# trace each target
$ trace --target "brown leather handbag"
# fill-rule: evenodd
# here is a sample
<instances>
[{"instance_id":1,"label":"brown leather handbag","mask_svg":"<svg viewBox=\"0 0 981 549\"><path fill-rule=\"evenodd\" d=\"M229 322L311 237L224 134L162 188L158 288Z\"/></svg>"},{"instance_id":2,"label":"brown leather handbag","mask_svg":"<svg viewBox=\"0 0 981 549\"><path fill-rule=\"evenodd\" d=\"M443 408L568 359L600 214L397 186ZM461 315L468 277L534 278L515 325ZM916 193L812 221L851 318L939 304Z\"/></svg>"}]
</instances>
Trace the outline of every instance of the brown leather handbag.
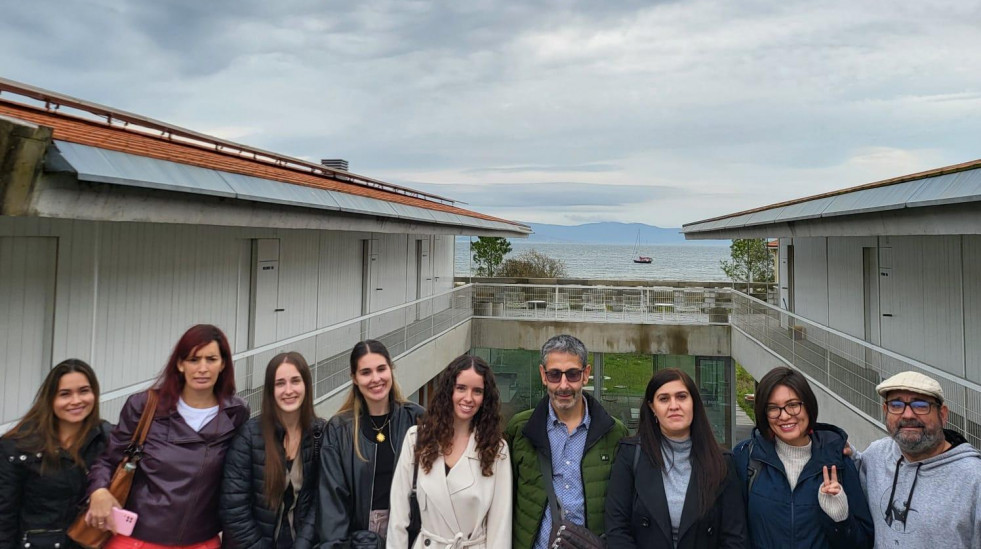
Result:
<instances>
[{"instance_id":1,"label":"brown leather handbag","mask_svg":"<svg viewBox=\"0 0 981 549\"><path fill-rule=\"evenodd\" d=\"M149 389L146 403L138 424L132 436L130 443L124 451L124 455L113 474L108 490L121 505L125 506L131 488L137 465L143 456L143 446L148 434L158 402L158 395L156 391ZM70 527L67 533L70 538L80 545L88 549L100 549L112 535L112 531L106 531L89 525L84 521L88 510L86 507L79 515Z\"/></svg>"}]
</instances>

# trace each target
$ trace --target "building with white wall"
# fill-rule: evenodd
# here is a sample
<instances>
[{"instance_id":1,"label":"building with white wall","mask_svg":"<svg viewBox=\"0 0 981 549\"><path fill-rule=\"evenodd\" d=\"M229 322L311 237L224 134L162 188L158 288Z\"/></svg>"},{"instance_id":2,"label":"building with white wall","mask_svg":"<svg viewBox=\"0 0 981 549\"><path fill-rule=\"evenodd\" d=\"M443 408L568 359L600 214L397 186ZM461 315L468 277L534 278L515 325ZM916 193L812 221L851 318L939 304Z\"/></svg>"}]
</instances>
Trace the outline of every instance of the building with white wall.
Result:
<instances>
[{"instance_id":1,"label":"building with white wall","mask_svg":"<svg viewBox=\"0 0 981 549\"><path fill-rule=\"evenodd\" d=\"M842 400L867 414L870 423L880 428L877 396L869 393L880 378L900 369L919 369L940 379L951 403L953 425L981 441L981 270L981 160L965 163L686 224L683 230L688 239L779 237L779 289L782 308L833 333L842 347L826 355L829 363L842 356L859 368L850 372L861 396ZM752 370L760 355L739 357L738 332L733 329L734 357ZM766 342L753 339L773 357L779 354ZM785 315L781 323L803 325L797 318ZM797 340L812 339L801 326Z\"/></svg>"},{"instance_id":2,"label":"building with white wall","mask_svg":"<svg viewBox=\"0 0 981 549\"><path fill-rule=\"evenodd\" d=\"M104 394L124 394L143 386L159 372L178 337L193 323L214 323L227 332L236 354L448 291L453 287L454 235L525 236L530 228L461 208L451 200L328 167L218 139L147 118L10 81L0 81L0 291L0 426L11 423L26 410L49 367L68 357L81 358L96 368ZM394 315L383 315L330 333L331 344L390 333L438 311L441 302L430 299ZM236 362L240 392L262 384L263 355ZM310 359L328 357L326 334L293 344Z\"/></svg>"}]
</instances>

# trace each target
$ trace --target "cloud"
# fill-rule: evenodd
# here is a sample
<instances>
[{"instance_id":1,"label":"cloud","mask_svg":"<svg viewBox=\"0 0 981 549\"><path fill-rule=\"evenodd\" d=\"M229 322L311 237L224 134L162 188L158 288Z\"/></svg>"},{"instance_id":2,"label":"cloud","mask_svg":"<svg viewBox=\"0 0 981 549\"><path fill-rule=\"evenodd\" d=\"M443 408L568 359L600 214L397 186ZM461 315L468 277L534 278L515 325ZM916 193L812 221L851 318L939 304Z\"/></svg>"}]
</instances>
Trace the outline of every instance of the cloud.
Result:
<instances>
[{"instance_id":1,"label":"cloud","mask_svg":"<svg viewBox=\"0 0 981 549\"><path fill-rule=\"evenodd\" d=\"M619 166L612 164L587 164L585 165L567 165L545 166L520 166L477 168L465 170L465 173L472 174L499 173L524 173L528 172L537 173L560 172L612 172L621 170Z\"/></svg>"},{"instance_id":2,"label":"cloud","mask_svg":"<svg viewBox=\"0 0 981 549\"><path fill-rule=\"evenodd\" d=\"M533 210L575 207L596 207L621 206L683 196L689 194L685 189L647 185L607 185L572 182L538 182L531 184L494 183L483 185L435 185L416 182L410 182L407 186L465 202L472 205L478 205L482 208L525 208Z\"/></svg>"},{"instance_id":3,"label":"cloud","mask_svg":"<svg viewBox=\"0 0 981 549\"><path fill-rule=\"evenodd\" d=\"M132 0L6 2L0 26L0 72L7 77L295 156L346 158L355 172L400 183L455 185L472 207L525 220L562 223L585 218L678 224L786 199L974 159L981 118L981 40L975 24L981 17L979 0L829 2L688 0L684 2L496 1L367 0L363 2L225 0L149 2Z\"/></svg>"}]
</instances>

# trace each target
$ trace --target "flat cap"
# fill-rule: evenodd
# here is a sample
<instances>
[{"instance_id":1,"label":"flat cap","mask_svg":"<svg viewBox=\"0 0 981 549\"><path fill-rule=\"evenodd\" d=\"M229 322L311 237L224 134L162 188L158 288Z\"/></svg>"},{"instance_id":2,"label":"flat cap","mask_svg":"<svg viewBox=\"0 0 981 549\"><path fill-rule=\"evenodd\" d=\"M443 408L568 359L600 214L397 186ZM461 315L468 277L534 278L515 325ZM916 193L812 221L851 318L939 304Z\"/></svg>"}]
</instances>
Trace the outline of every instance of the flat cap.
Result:
<instances>
[{"instance_id":1,"label":"flat cap","mask_svg":"<svg viewBox=\"0 0 981 549\"><path fill-rule=\"evenodd\" d=\"M879 395L885 397L890 391L909 391L931 396L937 398L940 402L944 402L944 397L943 390L940 384L934 379L918 372L912 371L906 371L897 374L887 379L878 385L876 389Z\"/></svg>"}]
</instances>

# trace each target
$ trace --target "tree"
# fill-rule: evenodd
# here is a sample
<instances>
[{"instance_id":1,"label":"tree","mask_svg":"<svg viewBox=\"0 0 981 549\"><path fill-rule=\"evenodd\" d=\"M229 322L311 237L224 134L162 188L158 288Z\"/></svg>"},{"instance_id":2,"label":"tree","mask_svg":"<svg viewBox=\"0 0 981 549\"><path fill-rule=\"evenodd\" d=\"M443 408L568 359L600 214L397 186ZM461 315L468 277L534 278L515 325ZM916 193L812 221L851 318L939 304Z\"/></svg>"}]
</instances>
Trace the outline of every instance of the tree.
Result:
<instances>
[{"instance_id":1,"label":"tree","mask_svg":"<svg viewBox=\"0 0 981 549\"><path fill-rule=\"evenodd\" d=\"M504 261L499 271L499 276L518 278L558 278L566 276L565 265L563 261L548 256L533 249Z\"/></svg>"},{"instance_id":2,"label":"tree","mask_svg":"<svg viewBox=\"0 0 981 549\"><path fill-rule=\"evenodd\" d=\"M477 241L471 243L472 258L477 268L475 273L479 276L486 276L490 277L495 276L498 267L502 262L504 256L512 250L510 243L507 239L500 237L479 237Z\"/></svg>"},{"instance_id":3,"label":"tree","mask_svg":"<svg viewBox=\"0 0 981 549\"><path fill-rule=\"evenodd\" d=\"M730 247L731 260L721 260L720 265L722 270L733 282L760 283L770 282L774 281L773 261L767 246L767 239L734 239Z\"/></svg>"}]
</instances>

